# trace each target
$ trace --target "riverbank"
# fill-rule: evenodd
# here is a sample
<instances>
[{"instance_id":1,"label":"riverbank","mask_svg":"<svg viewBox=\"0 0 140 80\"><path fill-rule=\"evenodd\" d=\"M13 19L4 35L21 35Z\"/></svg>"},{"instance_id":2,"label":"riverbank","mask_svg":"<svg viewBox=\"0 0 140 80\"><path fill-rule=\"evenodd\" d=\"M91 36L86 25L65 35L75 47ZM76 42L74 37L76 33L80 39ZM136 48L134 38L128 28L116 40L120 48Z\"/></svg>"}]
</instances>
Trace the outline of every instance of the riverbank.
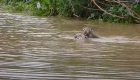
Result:
<instances>
[{"instance_id":1,"label":"riverbank","mask_svg":"<svg viewBox=\"0 0 140 80\"><path fill-rule=\"evenodd\" d=\"M36 1L32 0L28 1L23 0L13 1L1 0L2 5L3 3L3 8L4 8L9 11L20 11L20 12L32 15L47 16L55 16L72 17L76 17L82 19L93 20L97 20L106 22L117 23L127 23L125 24L134 23L140 23L140 6L139 2L127 2L120 3L116 2L102 1L99 2L98 0L95 2L95 0L80 1L76 1L66 0L65 1L61 0L50 0L48 1L44 0L40 2L41 1L35 0Z\"/></svg>"}]
</instances>

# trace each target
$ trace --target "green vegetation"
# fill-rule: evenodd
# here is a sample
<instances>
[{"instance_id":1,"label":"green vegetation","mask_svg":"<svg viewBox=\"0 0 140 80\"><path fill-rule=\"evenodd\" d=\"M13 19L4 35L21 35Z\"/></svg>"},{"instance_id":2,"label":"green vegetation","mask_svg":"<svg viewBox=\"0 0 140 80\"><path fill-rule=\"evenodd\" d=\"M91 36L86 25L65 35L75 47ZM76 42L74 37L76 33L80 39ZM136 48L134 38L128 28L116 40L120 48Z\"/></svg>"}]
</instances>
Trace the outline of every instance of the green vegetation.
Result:
<instances>
[{"instance_id":1,"label":"green vegetation","mask_svg":"<svg viewBox=\"0 0 140 80\"><path fill-rule=\"evenodd\" d=\"M28 11L32 12L33 15L50 16L60 16L71 17L86 18L89 20L97 20L109 22L129 23L140 23L140 5L139 0L135 0L135 2L125 3L127 4L117 2L115 1L113 2L101 0L66 0L0 0L1 4L3 4L3 2L6 6L5 8L9 10L24 11L24 12Z\"/></svg>"},{"instance_id":2,"label":"green vegetation","mask_svg":"<svg viewBox=\"0 0 140 80\"><path fill-rule=\"evenodd\" d=\"M139 22L140 18L140 17L139 18L139 19L134 18L139 16L138 15L135 16L135 17L131 15L135 15L133 12L136 12L136 14L139 13L140 16L140 10L138 9L140 9L140 5L139 5L136 3L132 3L130 6L132 7L132 11L131 9L129 10L128 10L123 6L119 4L120 5L114 5L110 7L106 8L106 11L112 14L113 14L113 16L107 15L109 14L103 13L102 17L103 15L103 20L109 22L115 22L126 23L130 23L135 22L135 21L139 23L140 21ZM115 16L119 16L124 18L118 18Z\"/></svg>"}]
</instances>

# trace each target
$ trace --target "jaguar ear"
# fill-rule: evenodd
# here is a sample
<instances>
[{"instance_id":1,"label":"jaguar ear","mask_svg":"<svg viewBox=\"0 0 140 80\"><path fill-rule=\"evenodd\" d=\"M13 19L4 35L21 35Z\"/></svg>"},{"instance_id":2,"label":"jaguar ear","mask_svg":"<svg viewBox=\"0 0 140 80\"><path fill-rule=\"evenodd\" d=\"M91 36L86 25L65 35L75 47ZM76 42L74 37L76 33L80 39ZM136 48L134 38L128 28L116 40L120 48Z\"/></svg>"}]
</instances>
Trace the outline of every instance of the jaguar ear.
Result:
<instances>
[{"instance_id":1,"label":"jaguar ear","mask_svg":"<svg viewBox=\"0 0 140 80\"><path fill-rule=\"evenodd\" d=\"M91 28L91 31L93 31L93 28Z\"/></svg>"}]
</instances>

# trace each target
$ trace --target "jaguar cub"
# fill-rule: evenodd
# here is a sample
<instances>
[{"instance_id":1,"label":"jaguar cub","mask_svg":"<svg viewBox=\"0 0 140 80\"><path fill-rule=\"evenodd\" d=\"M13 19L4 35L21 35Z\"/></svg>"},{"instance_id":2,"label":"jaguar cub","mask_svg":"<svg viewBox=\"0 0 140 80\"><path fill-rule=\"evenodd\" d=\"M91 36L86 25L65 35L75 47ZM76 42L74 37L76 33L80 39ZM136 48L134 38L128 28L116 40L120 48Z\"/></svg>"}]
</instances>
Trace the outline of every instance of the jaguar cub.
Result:
<instances>
[{"instance_id":1,"label":"jaguar cub","mask_svg":"<svg viewBox=\"0 0 140 80\"><path fill-rule=\"evenodd\" d=\"M89 38L99 38L99 37L93 34L92 31L94 31L90 28L86 27L87 28L83 28L84 32L84 35Z\"/></svg>"}]
</instances>

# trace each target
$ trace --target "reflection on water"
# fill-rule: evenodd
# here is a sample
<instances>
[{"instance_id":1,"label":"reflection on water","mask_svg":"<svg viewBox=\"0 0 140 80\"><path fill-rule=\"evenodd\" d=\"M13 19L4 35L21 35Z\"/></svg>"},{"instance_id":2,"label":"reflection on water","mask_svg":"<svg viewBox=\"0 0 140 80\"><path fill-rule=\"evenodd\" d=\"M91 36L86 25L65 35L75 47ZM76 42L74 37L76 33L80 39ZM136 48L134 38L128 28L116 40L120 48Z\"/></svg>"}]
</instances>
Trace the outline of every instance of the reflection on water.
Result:
<instances>
[{"instance_id":1,"label":"reflection on water","mask_svg":"<svg viewBox=\"0 0 140 80\"><path fill-rule=\"evenodd\" d=\"M39 17L10 13L0 11L0 79L7 80L30 80L87 80L119 80L130 79L128 80L140 79L140 54L139 56L140 50L140 31L139 33L140 28L139 25L132 25L114 24L98 22L92 22L74 19L70 19L55 17ZM102 37L98 39L78 40L74 40L73 36L74 37L76 33L82 33L82 28L87 27L93 28L95 34L96 34Z\"/></svg>"}]
</instances>

